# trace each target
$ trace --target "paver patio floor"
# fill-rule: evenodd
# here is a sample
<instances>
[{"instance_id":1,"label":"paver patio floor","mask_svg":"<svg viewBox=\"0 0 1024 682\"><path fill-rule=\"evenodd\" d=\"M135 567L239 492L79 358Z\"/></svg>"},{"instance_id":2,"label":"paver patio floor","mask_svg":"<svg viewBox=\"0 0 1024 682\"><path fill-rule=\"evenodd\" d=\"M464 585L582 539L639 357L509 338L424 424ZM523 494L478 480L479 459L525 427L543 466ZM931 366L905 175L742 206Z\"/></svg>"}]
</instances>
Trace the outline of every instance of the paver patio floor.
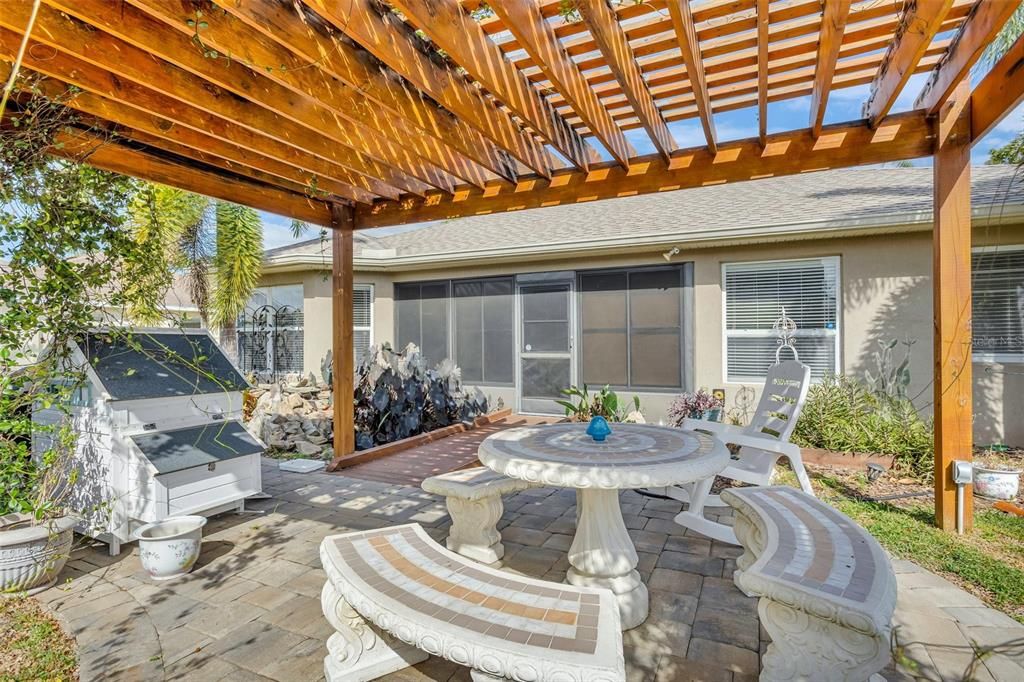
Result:
<instances>
[{"instance_id":1,"label":"paver patio floor","mask_svg":"<svg viewBox=\"0 0 1024 682\"><path fill-rule=\"evenodd\" d=\"M193 574L176 581L155 584L142 572L134 546L112 559L102 546L78 549L65 570L60 586L38 595L60 617L79 641L82 680L274 680L297 682L321 679L325 642L332 630L321 613L319 596L324 580L318 554L319 541L328 534L418 521L440 540L449 522L443 501L416 488L325 474L298 475L278 472L274 460L264 460L264 488L273 498L249 503L250 512L217 516L207 525L203 554ZM639 570L651 591L651 616L645 624L623 634L629 680L718 680L738 682L757 679L759 655L767 643L757 620L756 601L741 594L730 579L739 550L683 531L671 521L679 503L646 498L631 491L622 493L623 513L640 555ZM944 580L907 562L895 561L900 591L896 617L907 653L921 663L920 675L929 679L959 680L972 659L971 639L986 647L1024 641L1024 627ZM551 580L563 579L575 520L575 494L570 490L533 489L508 498L502 522L507 568ZM433 658L417 667L387 677L390 682L421 680L469 680L466 668ZM974 672L974 680L1024 680L1024 658L1000 653L986 657ZM887 679L910 679L907 675L888 670Z\"/></svg>"}]
</instances>

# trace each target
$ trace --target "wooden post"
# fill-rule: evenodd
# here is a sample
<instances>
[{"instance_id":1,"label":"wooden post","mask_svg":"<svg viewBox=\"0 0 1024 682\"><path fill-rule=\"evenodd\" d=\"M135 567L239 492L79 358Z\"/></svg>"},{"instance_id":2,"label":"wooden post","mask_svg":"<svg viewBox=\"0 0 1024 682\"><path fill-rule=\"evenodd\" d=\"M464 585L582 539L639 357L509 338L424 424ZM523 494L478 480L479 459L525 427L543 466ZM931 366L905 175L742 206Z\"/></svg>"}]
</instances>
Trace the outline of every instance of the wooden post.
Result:
<instances>
[{"instance_id":1,"label":"wooden post","mask_svg":"<svg viewBox=\"0 0 1024 682\"><path fill-rule=\"evenodd\" d=\"M355 451L354 409L353 404L354 386L353 311L353 235L355 224L355 212L351 207L333 202L331 206L332 226L332 357L334 424L334 459L327 469L333 471L336 467L338 459Z\"/></svg>"},{"instance_id":2,"label":"wooden post","mask_svg":"<svg viewBox=\"0 0 1024 682\"><path fill-rule=\"evenodd\" d=\"M937 526L944 530L956 530L956 487L952 480L952 460L972 460L971 252L970 85L965 79L940 110L936 127L937 139L934 160L934 217L933 240L934 374L935 449L934 456L935 516ZM971 486L964 486L964 531L971 529L973 513Z\"/></svg>"}]
</instances>

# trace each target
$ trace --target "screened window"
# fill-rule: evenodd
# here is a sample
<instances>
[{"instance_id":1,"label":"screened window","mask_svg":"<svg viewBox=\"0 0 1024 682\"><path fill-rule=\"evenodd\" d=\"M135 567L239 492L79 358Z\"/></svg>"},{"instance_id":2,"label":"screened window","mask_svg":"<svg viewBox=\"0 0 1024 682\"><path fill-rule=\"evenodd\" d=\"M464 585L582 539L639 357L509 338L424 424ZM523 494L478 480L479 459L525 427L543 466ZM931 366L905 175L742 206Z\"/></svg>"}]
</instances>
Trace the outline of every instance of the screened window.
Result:
<instances>
[{"instance_id":1,"label":"screened window","mask_svg":"<svg viewBox=\"0 0 1024 682\"><path fill-rule=\"evenodd\" d=\"M610 385L633 388L681 388L683 384L683 364L682 271L680 267L588 272L580 274L581 360L584 382L593 385Z\"/></svg>"},{"instance_id":2,"label":"screened window","mask_svg":"<svg viewBox=\"0 0 1024 682\"><path fill-rule=\"evenodd\" d=\"M398 349L404 348L410 342L418 345L429 365L433 365L448 357L448 282L436 282L432 283L409 283L395 285L396 311L396 338Z\"/></svg>"},{"instance_id":3,"label":"screened window","mask_svg":"<svg viewBox=\"0 0 1024 682\"><path fill-rule=\"evenodd\" d=\"M463 381L490 384L512 384L514 375L515 339L515 325L514 286L512 278L466 281L453 281L452 286L454 313L454 332L455 362L460 367Z\"/></svg>"},{"instance_id":4,"label":"screened window","mask_svg":"<svg viewBox=\"0 0 1024 682\"><path fill-rule=\"evenodd\" d=\"M1024 330L1021 325L1024 318L1024 247L1003 247L999 249L975 251L972 256L972 321L973 353L978 356L986 356L995 361L1024 361Z\"/></svg>"},{"instance_id":5,"label":"screened window","mask_svg":"<svg viewBox=\"0 0 1024 682\"><path fill-rule=\"evenodd\" d=\"M356 367L361 363L373 341L373 300L374 290L372 284L355 284L353 288L353 336L354 356Z\"/></svg>"},{"instance_id":6,"label":"screened window","mask_svg":"<svg viewBox=\"0 0 1024 682\"><path fill-rule=\"evenodd\" d=\"M839 354L838 313L839 259L834 257L816 259L724 264L726 371L728 381L743 381L763 379L769 366L774 365L778 341L772 328L783 308L797 326L794 343L800 361L809 366L813 377L819 378L827 373L837 371Z\"/></svg>"}]
</instances>

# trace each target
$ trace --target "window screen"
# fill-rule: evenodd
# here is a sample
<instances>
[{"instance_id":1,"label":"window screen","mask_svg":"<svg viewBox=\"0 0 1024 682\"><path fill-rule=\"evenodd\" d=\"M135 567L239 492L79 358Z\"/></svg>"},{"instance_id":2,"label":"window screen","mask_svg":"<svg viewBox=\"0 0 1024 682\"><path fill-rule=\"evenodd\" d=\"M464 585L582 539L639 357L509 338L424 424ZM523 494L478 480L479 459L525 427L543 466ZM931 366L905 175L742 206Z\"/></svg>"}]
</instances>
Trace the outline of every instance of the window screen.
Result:
<instances>
[{"instance_id":1,"label":"window screen","mask_svg":"<svg viewBox=\"0 0 1024 682\"><path fill-rule=\"evenodd\" d=\"M797 326L794 343L801 361L811 368L812 377L819 378L838 369L838 291L839 259L834 257L817 259L724 264L726 354L727 380L732 381L758 380L765 377L767 368L775 362L777 336L772 329L783 308Z\"/></svg>"},{"instance_id":2,"label":"window screen","mask_svg":"<svg viewBox=\"0 0 1024 682\"><path fill-rule=\"evenodd\" d=\"M512 278L495 279L468 281L456 281L452 283L454 314L454 335L456 364L460 367L463 381L490 384L513 384L515 354L514 287Z\"/></svg>"},{"instance_id":3,"label":"window screen","mask_svg":"<svg viewBox=\"0 0 1024 682\"><path fill-rule=\"evenodd\" d=\"M1021 325L1024 318L1024 247L1005 248L975 252L972 256L972 343L974 353L992 356L995 360L1018 361L1024 357L1024 330Z\"/></svg>"},{"instance_id":4,"label":"window screen","mask_svg":"<svg viewBox=\"0 0 1024 682\"><path fill-rule=\"evenodd\" d=\"M589 272L580 275L581 326L582 336L581 351L584 382L588 384L620 386L634 388L681 388L683 384L682 345L682 283L680 266L619 271Z\"/></svg>"},{"instance_id":5,"label":"window screen","mask_svg":"<svg viewBox=\"0 0 1024 682\"><path fill-rule=\"evenodd\" d=\"M356 366L361 363L373 341L373 316L372 312L373 298L373 285L367 284L355 284L353 288L353 342L354 358Z\"/></svg>"},{"instance_id":6,"label":"window screen","mask_svg":"<svg viewBox=\"0 0 1024 682\"><path fill-rule=\"evenodd\" d=\"M448 357L448 282L400 284L395 286L397 331L396 335L397 349L403 348L408 343L415 343L421 350L429 365L433 365Z\"/></svg>"}]
</instances>

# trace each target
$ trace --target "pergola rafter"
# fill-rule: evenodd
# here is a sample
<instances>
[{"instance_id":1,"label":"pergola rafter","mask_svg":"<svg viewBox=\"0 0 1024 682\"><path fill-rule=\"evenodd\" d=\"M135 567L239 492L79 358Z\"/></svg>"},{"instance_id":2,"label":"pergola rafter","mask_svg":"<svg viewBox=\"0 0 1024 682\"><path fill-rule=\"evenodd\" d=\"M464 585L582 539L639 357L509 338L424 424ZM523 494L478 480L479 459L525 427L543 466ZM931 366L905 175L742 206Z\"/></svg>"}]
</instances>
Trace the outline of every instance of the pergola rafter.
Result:
<instances>
[{"instance_id":1,"label":"pergola rafter","mask_svg":"<svg viewBox=\"0 0 1024 682\"><path fill-rule=\"evenodd\" d=\"M44 0L20 70L38 79L20 83L11 107L39 94L66 100L92 132L69 131L53 154L82 157L97 166L335 228L335 376L340 393L350 389L352 234L357 229L560 205L933 155L935 159L936 472L937 520L945 528L951 523L948 470L952 458L969 456L969 277L969 147L1024 98L1024 48L1019 40L971 93L968 72L1019 5L1019 1L939 0L893 3L870 0L642 0L494 0L489 4L451 0ZM33 0L4 0L0 21L0 75L6 79L21 45ZM831 93L871 83L863 120L824 125ZM768 134L769 103L810 96L808 128ZM721 140L715 130L714 114L748 109L755 114L748 140ZM354 447L350 410L338 405L335 448L339 457ZM678 149L674 123L699 120L705 140L698 148ZM928 84L908 111L893 112L913 73L929 73Z\"/></svg>"}]
</instances>

